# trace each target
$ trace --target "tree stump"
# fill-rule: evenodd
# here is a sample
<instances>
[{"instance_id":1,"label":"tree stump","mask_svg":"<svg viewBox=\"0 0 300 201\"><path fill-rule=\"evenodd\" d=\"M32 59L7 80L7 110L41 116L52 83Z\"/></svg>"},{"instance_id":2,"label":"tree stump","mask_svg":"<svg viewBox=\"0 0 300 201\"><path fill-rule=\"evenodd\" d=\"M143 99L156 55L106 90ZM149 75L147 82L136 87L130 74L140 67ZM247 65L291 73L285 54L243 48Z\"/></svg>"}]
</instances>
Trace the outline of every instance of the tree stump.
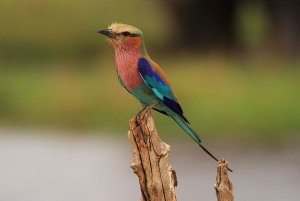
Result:
<instances>
[{"instance_id":1,"label":"tree stump","mask_svg":"<svg viewBox=\"0 0 300 201\"><path fill-rule=\"evenodd\" d=\"M138 176L142 196L141 197L141 201L176 201L175 188L177 185L177 179L175 170L167 162L168 157L170 150L170 146L161 140L157 132L151 113L151 106L142 111L128 122L130 129L128 132L128 136L133 157L133 161L131 167L136 175ZM233 201L232 190L232 185L229 180L227 172L228 170L228 166L226 161L222 159L218 161L217 176L215 187L218 201Z\"/></svg>"},{"instance_id":2,"label":"tree stump","mask_svg":"<svg viewBox=\"0 0 300 201\"><path fill-rule=\"evenodd\" d=\"M128 137L129 139L133 157L133 161L131 167L136 175L138 176L142 195L141 201L176 201L175 188L177 185L177 180L175 171L171 168L173 167L167 163L168 155L170 151L170 146L163 142L158 135L153 119L151 115L151 108L147 108L129 121L130 129L128 133Z\"/></svg>"},{"instance_id":3,"label":"tree stump","mask_svg":"<svg viewBox=\"0 0 300 201\"><path fill-rule=\"evenodd\" d=\"M232 183L229 181L228 174L228 162L223 159L222 159L218 161L217 172L216 182L214 186L216 191L217 199L219 201L233 201L232 187Z\"/></svg>"}]
</instances>

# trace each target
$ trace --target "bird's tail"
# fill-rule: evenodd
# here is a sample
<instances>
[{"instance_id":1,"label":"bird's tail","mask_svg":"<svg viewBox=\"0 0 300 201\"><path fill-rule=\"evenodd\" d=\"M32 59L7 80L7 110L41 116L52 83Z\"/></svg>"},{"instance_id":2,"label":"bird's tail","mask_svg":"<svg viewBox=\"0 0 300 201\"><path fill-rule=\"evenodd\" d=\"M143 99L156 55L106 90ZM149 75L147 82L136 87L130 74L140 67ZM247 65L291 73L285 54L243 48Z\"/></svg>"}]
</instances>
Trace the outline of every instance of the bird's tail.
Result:
<instances>
[{"instance_id":1,"label":"bird's tail","mask_svg":"<svg viewBox=\"0 0 300 201\"><path fill-rule=\"evenodd\" d=\"M201 144L201 140L198 134L191 128L187 122L183 120L180 116L176 114L177 115L170 115L179 126L184 130L186 134L194 140L205 152L215 160L218 161L218 159L211 153Z\"/></svg>"},{"instance_id":2,"label":"bird's tail","mask_svg":"<svg viewBox=\"0 0 300 201\"><path fill-rule=\"evenodd\" d=\"M179 126L184 130L186 134L192 138L200 147L203 150L211 157L216 161L218 161L218 159L210 152L201 144L201 140L199 136L190 126L187 122L178 115L177 114L175 115L170 115ZM231 172L234 172L229 168L227 169Z\"/></svg>"}]
</instances>

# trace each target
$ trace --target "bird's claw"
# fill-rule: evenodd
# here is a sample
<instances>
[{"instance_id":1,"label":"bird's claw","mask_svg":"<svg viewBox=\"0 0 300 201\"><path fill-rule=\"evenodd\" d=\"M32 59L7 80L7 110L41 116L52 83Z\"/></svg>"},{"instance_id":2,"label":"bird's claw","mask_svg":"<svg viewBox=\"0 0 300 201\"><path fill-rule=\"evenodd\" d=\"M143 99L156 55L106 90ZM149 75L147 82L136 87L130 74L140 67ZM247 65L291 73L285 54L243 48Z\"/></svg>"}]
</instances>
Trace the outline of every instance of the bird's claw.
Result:
<instances>
[{"instance_id":1,"label":"bird's claw","mask_svg":"<svg viewBox=\"0 0 300 201\"><path fill-rule=\"evenodd\" d=\"M149 109L150 110L154 108L158 103L159 102L154 102L154 103L146 107L146 109Z\"/></svg>"},{"instance_id":2,"label":"bird's claw","mask_svg":"<svg viewBox=\"0 0 300 201\"><path fill-rule=\"evenodd\" d=\"M149 111L155 107L158 103L159 102L156 102L148 106L142 108L136 115L137 117L142 118L147 111Z\"/></svg>"}]
</instances>

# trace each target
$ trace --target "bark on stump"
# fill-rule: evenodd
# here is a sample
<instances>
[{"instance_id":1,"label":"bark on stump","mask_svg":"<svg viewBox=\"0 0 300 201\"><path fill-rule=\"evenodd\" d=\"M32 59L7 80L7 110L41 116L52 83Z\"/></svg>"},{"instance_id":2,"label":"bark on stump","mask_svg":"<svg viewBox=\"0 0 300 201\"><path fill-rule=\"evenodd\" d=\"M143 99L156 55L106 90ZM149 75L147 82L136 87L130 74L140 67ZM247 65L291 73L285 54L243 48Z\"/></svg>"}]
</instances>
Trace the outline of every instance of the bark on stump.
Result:
<instances>
[{"instance_id":1,"label":"bark on stump","mask_svg":"<svg viewBox=\"0 0 300 201\"><path fill-rule=\"evenodd\" d=\"M233 201L232 184L229 180L228 175L228 162L223 159L222 159L218 161L217 169L217 173L216 182L214 186L216 191L217 199L219 201Z\"/></svg>"},{"instance_id":2,"label":"bark on stump","mask_svg":"<svg viewBox=\"0 0 300 201\"><path fill-rule=\"evenodd\" d=\"M150 108L146 108L145 110L140 113L135 117L129 121L130 129L128 133L128 137L129 139L133 157L133 161L131 167L139 178L139 180L142 196L141 201L176 201L175 188L177 185L176 173L172 168L167 162L168 155L170 151L170 146L163 142L158 135L151 113Z\"/></svg>"},{"instance_id":3,"label":"bark on stump","mask_svg":"<svg viewBox=\"0 0 300 201\"><path fill-rule=\"evenodd\" d=\"M130 130L128 132L128 136L133 157L133 161L131 167L136 175L138 176L142 196L141 197L141 201L176 201L175 188L177 185L177 179L175 170L167 162L168 157L170 150L170 146L161 140L157 132L151 113L151 106L141 112L129 121ZM218 201L233 201L232 190L232 185L229 180L227 172L228 168L227 161L223 160L218 161L217 177L215 187Z\"/></svg>"}]
</instances>

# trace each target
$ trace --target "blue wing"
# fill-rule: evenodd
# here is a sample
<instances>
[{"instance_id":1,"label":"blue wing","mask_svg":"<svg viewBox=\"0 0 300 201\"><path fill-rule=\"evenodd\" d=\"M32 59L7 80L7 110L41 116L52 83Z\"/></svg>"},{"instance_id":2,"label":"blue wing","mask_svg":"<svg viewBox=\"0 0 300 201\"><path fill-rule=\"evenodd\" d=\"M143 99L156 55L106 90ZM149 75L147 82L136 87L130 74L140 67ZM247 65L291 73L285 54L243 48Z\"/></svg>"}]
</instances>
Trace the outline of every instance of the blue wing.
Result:
<instances>
[{"instance_id":1,"label":"blue wing","mask_svg":"<svg viewBox=\"0 0 300 201\"><path fill-rule=\"evenodd\" d=\"M159 68L160 67L156 66L157 69L154 69L150 62L145 58L141 57L143 58L139 58L138 63L138 70L143 80L146 84L153 92L166 106L179 115L187 122L189 121L183 116L183 111L169 85L165 78L164 74L163 73Z\"/></svg>"}]
</instances>

